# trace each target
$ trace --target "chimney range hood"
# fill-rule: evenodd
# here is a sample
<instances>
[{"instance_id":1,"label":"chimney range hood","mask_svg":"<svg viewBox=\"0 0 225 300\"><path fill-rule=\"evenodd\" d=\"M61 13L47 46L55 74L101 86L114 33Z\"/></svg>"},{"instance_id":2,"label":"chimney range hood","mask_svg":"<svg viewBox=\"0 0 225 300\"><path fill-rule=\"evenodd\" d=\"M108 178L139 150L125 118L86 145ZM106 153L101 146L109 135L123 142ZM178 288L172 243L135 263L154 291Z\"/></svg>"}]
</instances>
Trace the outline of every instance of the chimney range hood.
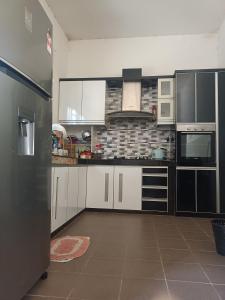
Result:
<instances>
[{"instance_id":1,"label":"chimney range hood","mask_svg":"<svg viewBox=\"0 0 225 300\"><path fill-rule=\"evenodd\" d=\"M154 115L152 113L148 112L141 111L141 87L142 69L123 69L123 79L122 102L122 110L117 112L109 113L107 116L110 118L146 118L152 121L154 119Z\"/></svg>"}]
</instances>

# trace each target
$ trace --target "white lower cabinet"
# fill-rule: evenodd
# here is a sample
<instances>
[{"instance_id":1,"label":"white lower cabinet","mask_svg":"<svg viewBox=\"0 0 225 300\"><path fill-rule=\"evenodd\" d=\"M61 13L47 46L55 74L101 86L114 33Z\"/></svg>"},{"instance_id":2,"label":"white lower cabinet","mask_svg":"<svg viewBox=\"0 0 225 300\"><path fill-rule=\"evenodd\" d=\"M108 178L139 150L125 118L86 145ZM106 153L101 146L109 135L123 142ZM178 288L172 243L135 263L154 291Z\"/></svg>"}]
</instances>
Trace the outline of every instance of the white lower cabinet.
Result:
<instances>
[{"instance_id":1,"label":"white lower cabinet","mask_svg":"<svg viewBox=\"0 0 225 300\"><path fill-rule=\"evenodd\" d=\"M112 209L113 207L113 183L114 167L110 166L90 166L89 168L88 166L87 181L87 192L86 207L91 208L99 208Z\"/></svg>"},{"instance_id":2,"label":"white lower cabinet","mask_svg":"<svg viewBox=\"0 0 225 300\"><path fill-rule=\"evenodd\" d=\"M78 196L77 211L78 213L85 209L86 205L87 186L87 167L79 167L78 170L78 187L79 185L78 192Z\"/></svg>"},{"instance_id":3,"label":"white lower cabinet","mask_svg":"<svg viewBox=\"0 0 225 300\"><path fill-rule=\"evenodd\" d=\"M51 200L51 232L55 231L58 228L64 224L84 209L85 209L87 182L87 167L56 167L52 169L52 177Z\"/></svg>"},{"instance_id":4,"label":"white lower cabinet","mask_svg":"<svg viewBox=\"0 0 225 300\"><path fill-rule=\"evenodd\" d=\"M67 209L67 221L71 219L73 217L78 213L78 169L80 168L74 167L69 167L68 170L68 175L69 173L68 180L68 190Z\"/></svg>"},{"instance_id":5,"label":"white lower cabinet","mask_svg":"<svg viewBox=\"0 0 225 300\"><path fill-rule=\"evenodd\" d=\"M86 206L89 208L118 209L141 210L141 189L142 171L141 167L125 167L115 166L117 167L109 166L88 166L87 185L87 195Z\"/></svg>"},{"instance_id":6,"label":"white lower cabinet","mask_svg":"<svg viewBox=\"0 0 225 300\"><path fill-rule=\"evenodd\" d=\"M57 167L59 168L54 168L52 175L53 176L52 181L53 186L52 187L52 201L51 220L51 231L54 231L65 223L67 218L67 208L68 186L68 168L66 167Z\"/></svg>"},{"instance_id":7,"label":"white lower cabinet","mask_svg":"<svg viewBox=\"0 0 225 300\"><path fill-rule=\"evenodd\" d=\"M142 185L142 169L139 167L127 166L129 167L122 167L116 166L114 173L114 208L116 209L139 210L141 210L142 199L141 195Z\"/></svg>"},{"instance_id":8,"label":"white lower cabinet","mask_svg":"<svg viewBox=\"0 0 225 300\"><path fill-rule=\"evenodd\" d=\"M51 232L54 231L87 207L90 208L115 209L141 210L142 172L142 167L124 166L80 166L78 167L56 167L52 169L51 211Z\"/></svg>"}]
</instances>

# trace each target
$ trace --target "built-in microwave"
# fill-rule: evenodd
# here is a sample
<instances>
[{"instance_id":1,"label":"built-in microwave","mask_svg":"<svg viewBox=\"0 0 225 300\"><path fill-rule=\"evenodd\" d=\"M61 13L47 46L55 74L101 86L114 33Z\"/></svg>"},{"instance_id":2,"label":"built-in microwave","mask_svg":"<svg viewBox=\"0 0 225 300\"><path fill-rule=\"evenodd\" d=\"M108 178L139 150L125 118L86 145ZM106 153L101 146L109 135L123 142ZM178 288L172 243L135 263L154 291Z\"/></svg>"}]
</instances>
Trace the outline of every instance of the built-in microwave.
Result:
<instances>
[{"instance_id":1,"label":"built-in microwave","mask_svg":"<svg viewBox=\"0 0 225 300\"><path fill-rule=\"evenodd\" d=\"M216 127L214 123L194 123L192 124L177 124L177 146L176 155L177 165L182 166L216 166L216 152L215 129Z\"/></svg>"}]
</instances>

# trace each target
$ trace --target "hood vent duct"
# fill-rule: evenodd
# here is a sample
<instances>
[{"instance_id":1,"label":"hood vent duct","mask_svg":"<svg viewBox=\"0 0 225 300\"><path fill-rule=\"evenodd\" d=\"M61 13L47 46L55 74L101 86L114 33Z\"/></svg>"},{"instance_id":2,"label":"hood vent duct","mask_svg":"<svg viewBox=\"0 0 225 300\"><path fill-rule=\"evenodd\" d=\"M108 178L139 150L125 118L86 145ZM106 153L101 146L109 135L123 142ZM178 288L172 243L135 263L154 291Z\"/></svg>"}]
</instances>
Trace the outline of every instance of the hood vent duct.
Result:
<instances>
[{"instance_id":1,"label":"hood vent duct","mask_svg":"<svg viewBox=\"0 0 225 300\"><path fill-rule=\"evenodd\" d=\"M122 73L123 75L123 80L122 103L122 110L117 112L115 112L108 114L109 119L110 118L146 118L152 121L154 117L155 116L151 113L147 112L142 112L141 109L141 87L142 69L123 69Z\"/></svg>"}]
</instances>

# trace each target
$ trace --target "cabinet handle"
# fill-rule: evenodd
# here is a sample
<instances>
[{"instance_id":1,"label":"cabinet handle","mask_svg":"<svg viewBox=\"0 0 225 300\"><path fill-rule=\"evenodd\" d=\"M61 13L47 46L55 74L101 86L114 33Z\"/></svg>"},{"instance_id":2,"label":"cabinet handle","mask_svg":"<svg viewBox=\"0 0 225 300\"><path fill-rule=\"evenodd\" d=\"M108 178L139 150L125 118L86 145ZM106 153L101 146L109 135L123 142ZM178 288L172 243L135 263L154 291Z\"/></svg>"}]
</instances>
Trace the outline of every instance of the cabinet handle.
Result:
<instances>
[{"instance_id":1,"label":"cabinet handle","mask_svg":"<svg viewBox=\"0 0 225 300\"><path fill-rule=\"evenodd\" d=\"M109 192L108 194L109 186L109 173L105 173L105 202L108 202L108 196Z\"/></svg>"},{"instance_id":2,"label":"cabinet handle","mask_svg":"<svg viewBox=\"0 0 225 300\"><path fill-rule=\"evenodd\" d=\"M56 182L56 197L55 212L55 219L57 219L57 215L58 205L58 191L59 177L57 177Z\"/></svg>"},{"instance_id":3,"label":"cabinet handle","mask_svg":"<svg viewBox=\"0 0 225 300\"><path fill-rule=\"evenodd\" d=\"M123 175L121 172L119 175L119 202L123 203L122 202L123 188Z\"/></svg>"}]
</instances>

